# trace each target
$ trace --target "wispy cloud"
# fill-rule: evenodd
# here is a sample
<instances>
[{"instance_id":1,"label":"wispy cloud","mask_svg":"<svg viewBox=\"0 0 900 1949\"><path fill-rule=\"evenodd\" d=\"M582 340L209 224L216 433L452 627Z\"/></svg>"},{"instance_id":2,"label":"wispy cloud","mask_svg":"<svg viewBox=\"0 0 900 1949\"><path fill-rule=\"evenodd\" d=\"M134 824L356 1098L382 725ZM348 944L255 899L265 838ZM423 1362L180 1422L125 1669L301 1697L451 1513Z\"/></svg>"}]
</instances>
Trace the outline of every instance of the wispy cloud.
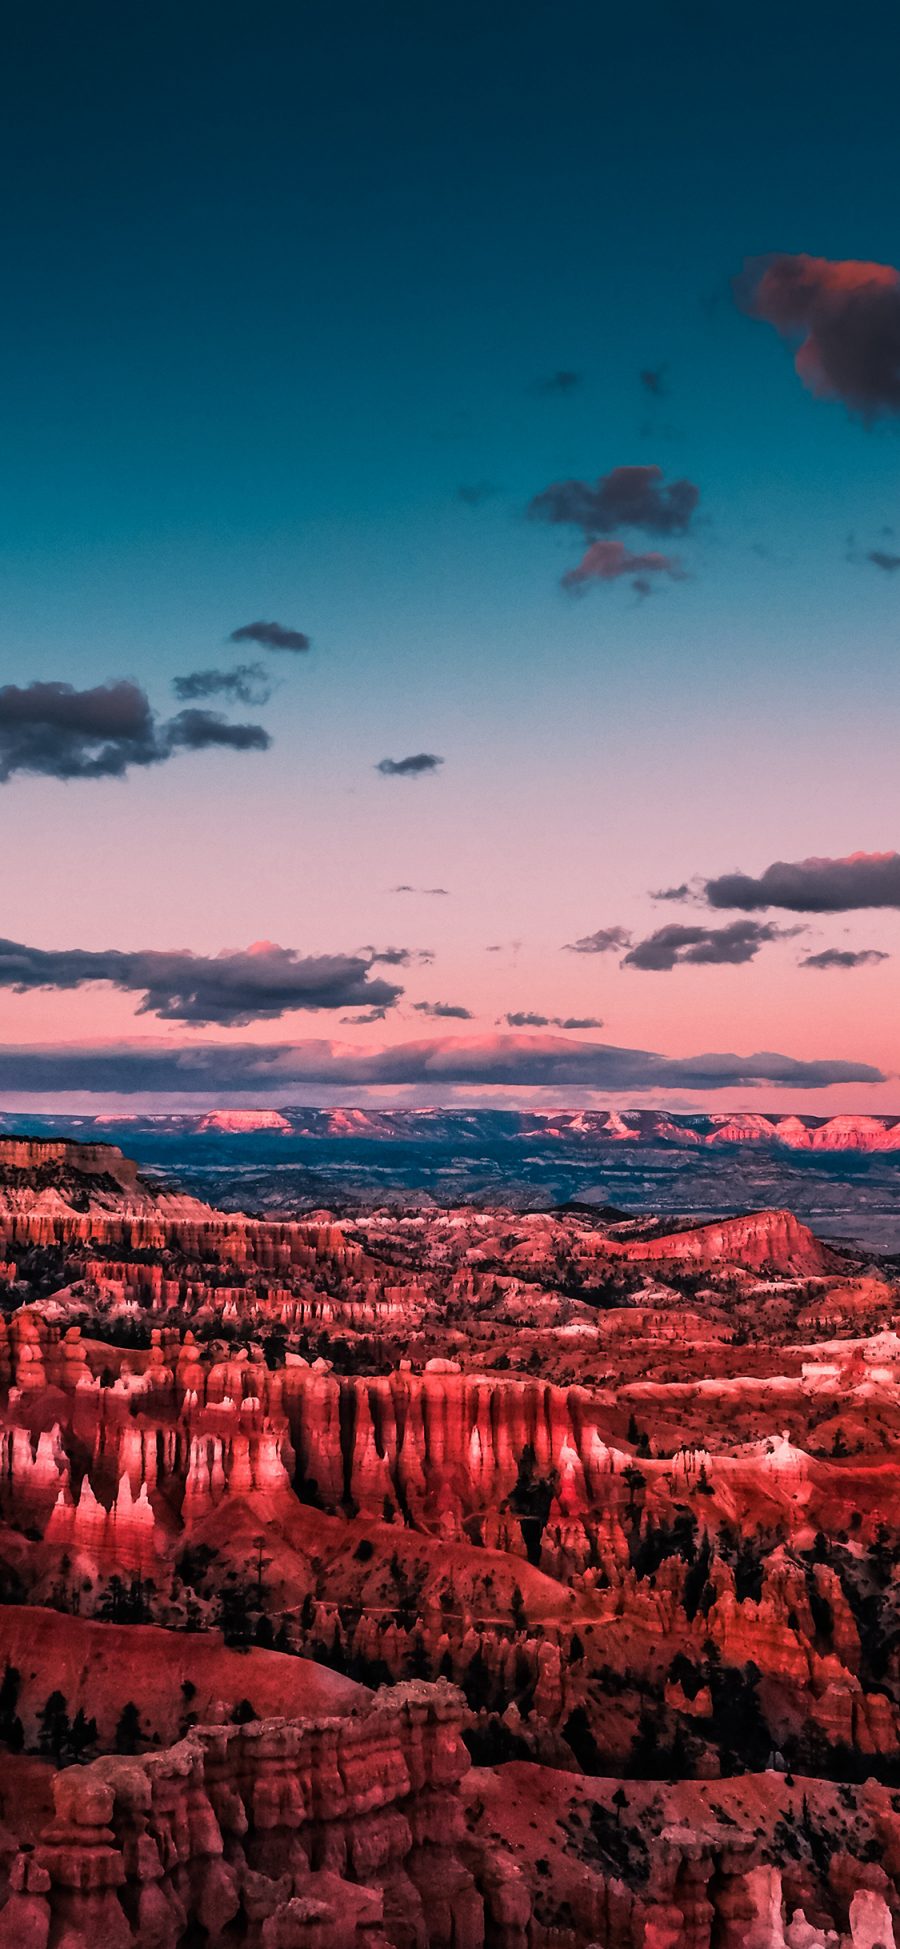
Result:
<instances>
[{"instance_id":1,"label":"wispy cloud","mask_svg":"<svg viewBox=\"0 0 900 1949\"><path fill-rule=\"evenodd\" d=\"M412 1005L415 1011L436 1019L448 1019L469 1020L473 1019L472 1011L461 1005L456 1005L443 1002L419 1002Z\"/></svg>"},{"instance_id":2,"label":"wispy cloud","mask_svg":"<svg viewBox=\"0 0 900 1949\"><path fill-rule=\"evenodd\" d=\"M258 707L267 703L271 696L271 683L264 667L260 663L239 664L230 669L212 668L194 671L174 678L172 687L180 701L194 701L216 696L224 697L231 701Z\"/></svg>"},{"instance_id":3,"label":"wispy cloud","mask_svg":"<svg viewBox=\"0 0 900 1949\"><path fill-rule=\"evenodd\" d=\"M580 954L603 954L622 950L630 944L631 936L626 930L619 926L598 929L594 932L566 945L566 950Z\"/></svg>"},{"instance_id":4,"label":"wispy cloud","mask_svg":"<svg viewBox=\"0 0 900 1949\"><path fill-rule=\"evenodd\" d=\"M566 396L578 390L584 383L582 374L574 370L563 368L537 379L534 383L532 389L535 393L546 396Z\"/></svg>"},{"instance_id":5,"label":"wispy cloud","mask_svg":"<svg viewBox=\"0 0 900 1949\"><path fill-rule=\"evenodd\" d=\"M444 762L443 757L427 752L419 752L396 760L386 757L376 763L375 769L384 776L397 777L416 777L436 772Z\"/></svg>"},{"instance_id":6,"label":"wispy cloud","mask_svg":"<svg viewBox=\"0 0 900 1949\"><path fill-rule=\"evenodd\" d=\"M603 1027L602 1018L550 1017L530 1011L514 1011L506 1014L501 1020L510 1028L533 1028L554 1027L565 1030L585 1030Z\"/></svg>"},{"instance_id":7,"label":"wispy cloud","mask_svg":"<svg viewBox=\"0 0 900 1949\"><path fill-rule=\"evenodd\" d=\"M460 484L457 490L457 499L470 508L476 508L495 496L498 490L494 484L486 480L482 480L468 484Z\"/></svg>"},{"instance_id":8,"label":"wispy cloud","mask_svg":"<svg viewBox=\"0 0 900 1949\"><path fill-rule=\"evenodd\" d=\"M305 632L285 626L277 622L256 621L243 625L232 631L229 640L234 643L250 642L270 650L300 653L310 651L311 639Z\"/></svg>"},{"instance_id":9,"label":"wispy cloud","mask_svg":"<svg viewBox=\"0 0 900 1949\"><path fill-rule=\"evenodd\" d=\"M663 575L674 580L685 580L685 572L679 560L658 551L631 551L619 540L602 540L592 544L576 567L563 574L560 584L569 592L582 592L592 583L607 583L630 576L635 592L642 596L650 594L653 579Z\"/></svg>"},{"instance_id":10,"label":"wispy cloud","mask_svg":"<svg viewBox=\"0 0 900 1949\"><path fill-rule=\"evenodd\" d=\"M873 949L859 950L844 950L831 948L809 955L801 959L799 966L823 971L838 970L848 970L880 963L890 958L887 952Z\"/></svg>"}]
</instances>

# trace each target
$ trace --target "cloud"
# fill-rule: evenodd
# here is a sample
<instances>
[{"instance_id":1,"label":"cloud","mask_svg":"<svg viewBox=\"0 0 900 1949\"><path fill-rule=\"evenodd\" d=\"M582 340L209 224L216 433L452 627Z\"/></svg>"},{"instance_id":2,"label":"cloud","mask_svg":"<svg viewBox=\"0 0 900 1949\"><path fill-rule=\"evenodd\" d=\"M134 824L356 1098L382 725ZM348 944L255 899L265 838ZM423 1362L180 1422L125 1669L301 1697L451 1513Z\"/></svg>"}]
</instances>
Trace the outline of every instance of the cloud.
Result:
<instances>
[{"instance_id":1,"label":"cloud","mask_svg":"<svg viewBox=\"0 0 900 1949\"><path fill-rule=\"evenodd\" d=\"M754 1054L710 1053L672 1059L653 1052L539 1035L495 1034L480 1036L456 1035L366 1051L322 1040L275 1044L206 1042L181 1045L166 1041L0 1047L0 1091L60 1095L77 1090L103 1099L120 1094L180 1093L189 1095L281 1092L308 1085L330 1085L345 1089L421 1084L433 1098L454 1085L591 1089L618 1094L648 1090L741 1091L763 1085L806 1090L887 1081L882 1071L867 1063L834 1058L800 1060L769 1051Z\"/></svg>"},{"instance_id":2,"label":"cloud","mask_svg":"<svg viewBox=\"0 0 900 1949\"><path fill-rule=\"evenodd\" d=\"M168 720L158 720L143 689L131 680L122 679L82 690L62 682L35 682L23 687L11 684L0 687L0 784L21 772L64 780L121 777L131 768L162 763L178 751L223 747L241 750L268 749L272 739L261 725L230 723L215 712L187 708Z\"/></svg>"},{"instance_id":3,"label":"cloud","mask_svg":"<svg viewBox=\"0 0 900 1949\"><path fill-rule=\"evenodd\" d=\"M311 639L304 632L284 626L276 622L257 621L239 627L231 633L229 640L234 643L251 642L261 647L276 651L305 652L311 649Z\"/></svg>"},{"instance_id":4,"label":"cloud","mask_svg":"<svg viewBox=\"0 0 900 1949\"><path fill-rule=\"evenodd\" d=\"M533 391L546 396L557 395L567 395L576 390L583 384L583 375L573 370L560 369L535 381Z\"/></svg>"},{"instance_id":5,"label":"cloud","mask_svg":"<svg viewBox=\"0 0 900 1949\"><path fill-rule=\"evenodd\" d=\"M639 376L641 384L645 391L655 398L660 398L665 396L668 390L665 377L667 366L663 364L655 368L647 368L641 369Z\"/></svg>"},{"instance_id":6,"label":"cloud","mask_svg":"<svg viewBox=\"0 0 900 1949\"><path fill-rule=\"evenodd\" d=\"M868 419L882 412L900 412L900 273L892 266L848 260L831 260L805 255L776 254L749 260L734 285L737 302L749 315L772 324L782 337L799 342L794 365L804 385L817 396L839 400Z\"/></svg>"},{"instance_id":7,"label":"cloud","mask_svg":"<svg viewBox=\"0 0 900 1949\"><path fill-rule=\"evenodd\" d=\"M384 776L417 776L435 772L444 762L442 757L432 753L420 752L405 757L399 760L384 758L376 764L375 769Z\"/></svg>"},{"instance_id":8,"label":"cloud","mask_svg":"<svg viewBox=\"0 0 900 1949\"><path fill-rule=\"evenodd\" d=\"M566 945L567 951L583 954L599 954L621 950L630 945L631 935L624 929L618 926L602 928L591 934Z\"/></svg>"},{"instance_id":9,"label":"cloud","mask_svg":"<svg viewBox=\"0 0 900 1949\"><path fill-rule=\"evenodd\" d=\"M591 582L610 582L629 575L633 577L632 585L637 593L644 596L651 593L652 584L650 578L664 574L675 580L685 580L685 573L678 559L656 551L632 552L620 540L600 540L590 546L578 566L566 572L561 579L561 586L571 592L583 591Z\"/></svg>"},{"instance_id":10,"label":"cloud","mask_svg":"<svg viewBox=\"0 0 900 1949\"><path fill-rule=\"evenodd\" d=\"M602 1018L550 1018L537 1013L525 1011L508 1012L502 1019L510 1028L539 1027L551 1026L565 1030L582 1030L602 1027Z\"/></svg>"},{"instance_id":11,"label":"cloud","mask_svg":"<svg viewBox=\"0 0 900 1949\"><path fill-rule=\"evenodd\" d=\"M741 965L753 959L763 944L792 934L797 930L777 928L774 924L749 921L736 921L719 929L673 923L664 926L633 946L624 957L622 965L653 971L668 971L679 965Z\"/></svg>"},{"instance_id":12,"label":"cloud","mask_svg":"<svg viewBox=\"0 0 900 1949\"><path fill-rule=\"evenodd\" d=\"M173 687L177 697L184 702L222 695L232 701L257 706L266 704L271 696L271 687L267 673L261 663L239 664L231 669L210 668L175 677Z\"/></svg>"},{"instance_id":13,"label":"cloud","mask_svg":"<svg viewBox=\"0 0 900 1949\"><path fill-rule=\"evenodd\" d=\"M440 886L419 888L407 883L401 883L389 890L396 894L412 894L433 897L449 897L449 890Z\"/></svg>"},{"instance_id":14,"label":"cloud","mask_svg":"<svg viewBox=\"0 0 900 1949\"><path fill-rule=\"evenodd\" d=\"M802 958L798 966L821 970L848 969L880 963L891 957L886 952L872 949L855 951L851 950L827 949Z\"/></svg>"},{"instance_id":15,"label":"cloud","mask_svg":"<svg viewBox=\"0 0 900 1949\"><path fill-rule=\"evenodd\" d=\"M40 990L71 991L99 981L141 997L138 1013L152 1013L161 1019L233 1026L278 1017L293 1009L335 1009L354 1005L390 1007L403 989L370 974L373 963L386 957L370 954L306 956L264 940L241 952L228 951L215 956L195 955L186 950L46 950L0 939L0 988L19 994Z\"/></svg>"},{"instance_id":16,"label":"cloud","mask_svg":"<svg viewBox=\"0 0 900 1949\"><path fill-rule=\"evenodd\" d=\"M266 749L271 745L271 737L261 726L250 724L233 724L222 718L220 714L199 709L186 708L159 727L164 750L160 755L167 756L179 749L198 750L217 746L239 750Z\"/></svg>"},{"instance_id":17,"label":"cloud","mask_svg":"<svg viewBox=\"0 0 900 1949\"><path fill-rule=\"evenodd\" d=\"M678 885L669 888L659 889L651 892L650 896L654 901L679 903L691 897L691 887L688 882L683 882Z\"/></svg>"},{"instance_id":18,"label":"cloud","mask_svg":"<svg viewBox=\"0 0 900 1949\"><path fill-rule=\"evenodd\" d=\"M472 1020L473 1016L472 1011L460 1005L455 1005L441 1002L437 1003L419 1002L412 1005L415 1011L436 1019L449 1019Z\"/></svg>"},{"instance_id":19,"label":"cloud","mask_svg":"<svg viewBox=\"0 0 900 1949\"><path fill-rule=\"evenodd\" d=\"M480 506L489 499L494 497L498 491L494 484L486 480L482 480L471 484L460 484L457 490L457 499L468 507L473 508Z\"/></svg>"},{"instance_id":20,"label":"cloud","mask_svg":"<svg viewBox=\"0 0 900 1949\"><path fill-rule=\"evenodd\" d=\"M775 861L757 878L737 872L715 877L705 882L705 896L710 906L748 911L774 907L802 913L841 912L864 908L900 908L900 853L867 854L860 852L840 859L812 857L798 862Z\"/></svg>"},{"instance_id":21,"label":"cloud","mask_svg":"<svg viewBox=\"0 0 900 1949\"><path fill-rule=\"evenodd\" d=\"M380 948L367 944L358 951L372 962L395 966L409 966L415 963L423 964L433 962L435 957L433 950L391 946Z\"/></svg>"},{"instance_id":22,"label":"cloud","mask_svg":"<svg viewBox=\"0 0 900 1949\"><path fill-rule=\"evenodd\" d=\"M892 573L900 569L900 554L892 553L885 550L876 548L867 552L866 560L886 573Z\"/></svg>"},{"instance_id":23,"label":"cloud","mask_svg":"<svg viewBox=\"0 0 900 1949\"><path fill-rule=\"evenodd\" d=\"M592 484L572 479L552 484L533 498L526 510L531 518L555 525L576 526L589 542L622 528L632 527L652 535L667 536L687 533L699 501L699 488L686 478L665 484L662 469L656 465L618 467Z\"/></svg>"}]
</instances>

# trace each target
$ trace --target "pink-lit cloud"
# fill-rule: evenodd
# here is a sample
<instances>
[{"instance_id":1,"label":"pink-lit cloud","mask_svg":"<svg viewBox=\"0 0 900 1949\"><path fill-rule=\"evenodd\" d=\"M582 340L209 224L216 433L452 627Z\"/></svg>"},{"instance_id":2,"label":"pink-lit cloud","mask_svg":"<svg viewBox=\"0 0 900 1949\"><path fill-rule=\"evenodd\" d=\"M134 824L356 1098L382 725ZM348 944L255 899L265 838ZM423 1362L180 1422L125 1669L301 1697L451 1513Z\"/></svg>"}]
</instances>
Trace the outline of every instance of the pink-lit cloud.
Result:
<instances>
[{"instance_id":1,"label":"pink-lit cloud","mask_svg":"<svg viewBox=\"0 0 900 1949\"><path fill-rule=\"evenodd\" d=\"M837 399L869 419L880 412L900 412L900 272L892 266L851 260L830 260L803 254L778 254L749 260L734 286L739 304L752 316L770 323L785 338L799 341L794 363L799 376L810 391L823 398Z\"/></svg>"},{"instance_id":2,"label":"pink-lit cloud","mask_svg":"<svg viewBox=\"0 0 900 1949\"><path fill-rule=\"evenodd\" d=\"M609 583L631 576L633 589L641 596L650 593L653 579L664 575L675 580L684 580L685 572L679 560L658 551L632 551L618 539L596 541L589 547L578 565L564 574L561 579L562 587L570 592L582 592L593 583Z\"/></svg>"}]
</instances>

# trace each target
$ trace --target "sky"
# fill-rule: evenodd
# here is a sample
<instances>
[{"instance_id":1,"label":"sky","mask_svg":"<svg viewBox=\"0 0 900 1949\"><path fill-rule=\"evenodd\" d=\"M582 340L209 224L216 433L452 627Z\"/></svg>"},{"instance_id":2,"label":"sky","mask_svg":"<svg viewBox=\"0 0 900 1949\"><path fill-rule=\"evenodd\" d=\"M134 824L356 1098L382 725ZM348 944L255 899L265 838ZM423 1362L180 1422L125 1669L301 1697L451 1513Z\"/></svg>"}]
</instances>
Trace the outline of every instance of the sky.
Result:
<instances>
[{"instance_id":1,"label":"sky","mask_svg":"<svg viewBox=\"0 0 900 1949\"><path fill-rule=\"evenodd\" d=\"M900 25L884 7L785 9L667 1L630 13L591 4L280 4L70 8L38 2L5 22L0 240L7 285L0 320L0 797L5 915L0 944L0 1104L7 1108L365 1101L900 1111L895 1002L900 929L896 748L900 677L900 232L895 87Z\"/></svg>"}]
</instances>

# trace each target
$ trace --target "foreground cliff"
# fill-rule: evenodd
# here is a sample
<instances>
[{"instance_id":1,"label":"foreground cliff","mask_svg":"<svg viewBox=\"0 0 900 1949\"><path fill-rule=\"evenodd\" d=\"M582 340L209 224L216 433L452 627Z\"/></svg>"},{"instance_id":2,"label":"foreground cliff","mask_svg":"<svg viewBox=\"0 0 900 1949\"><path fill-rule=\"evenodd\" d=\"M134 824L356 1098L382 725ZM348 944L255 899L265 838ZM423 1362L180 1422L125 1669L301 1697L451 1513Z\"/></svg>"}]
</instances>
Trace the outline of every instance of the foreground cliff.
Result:
<instances>
[{"instance_id":1,"label":"foreground cliff","mask_svg":"<svg viewBox=\"0 0 900 1949\"><path fill-rule=\"evenodd\" d=\"M893 1942L900 1906L895 1800L900 1786L900 1344L892 1268L848 1260L779 1207L696 1225L586 1211L459 1210L257 1219L218 1211L142 1181L119 1153L14 1142L0 1161L0 1741L7 1789L0 1813L0 1943L79 1949L85 1944L385 1945L472 1944L615 1949L869 1949Z\"/></svg>"}]
</instances>

